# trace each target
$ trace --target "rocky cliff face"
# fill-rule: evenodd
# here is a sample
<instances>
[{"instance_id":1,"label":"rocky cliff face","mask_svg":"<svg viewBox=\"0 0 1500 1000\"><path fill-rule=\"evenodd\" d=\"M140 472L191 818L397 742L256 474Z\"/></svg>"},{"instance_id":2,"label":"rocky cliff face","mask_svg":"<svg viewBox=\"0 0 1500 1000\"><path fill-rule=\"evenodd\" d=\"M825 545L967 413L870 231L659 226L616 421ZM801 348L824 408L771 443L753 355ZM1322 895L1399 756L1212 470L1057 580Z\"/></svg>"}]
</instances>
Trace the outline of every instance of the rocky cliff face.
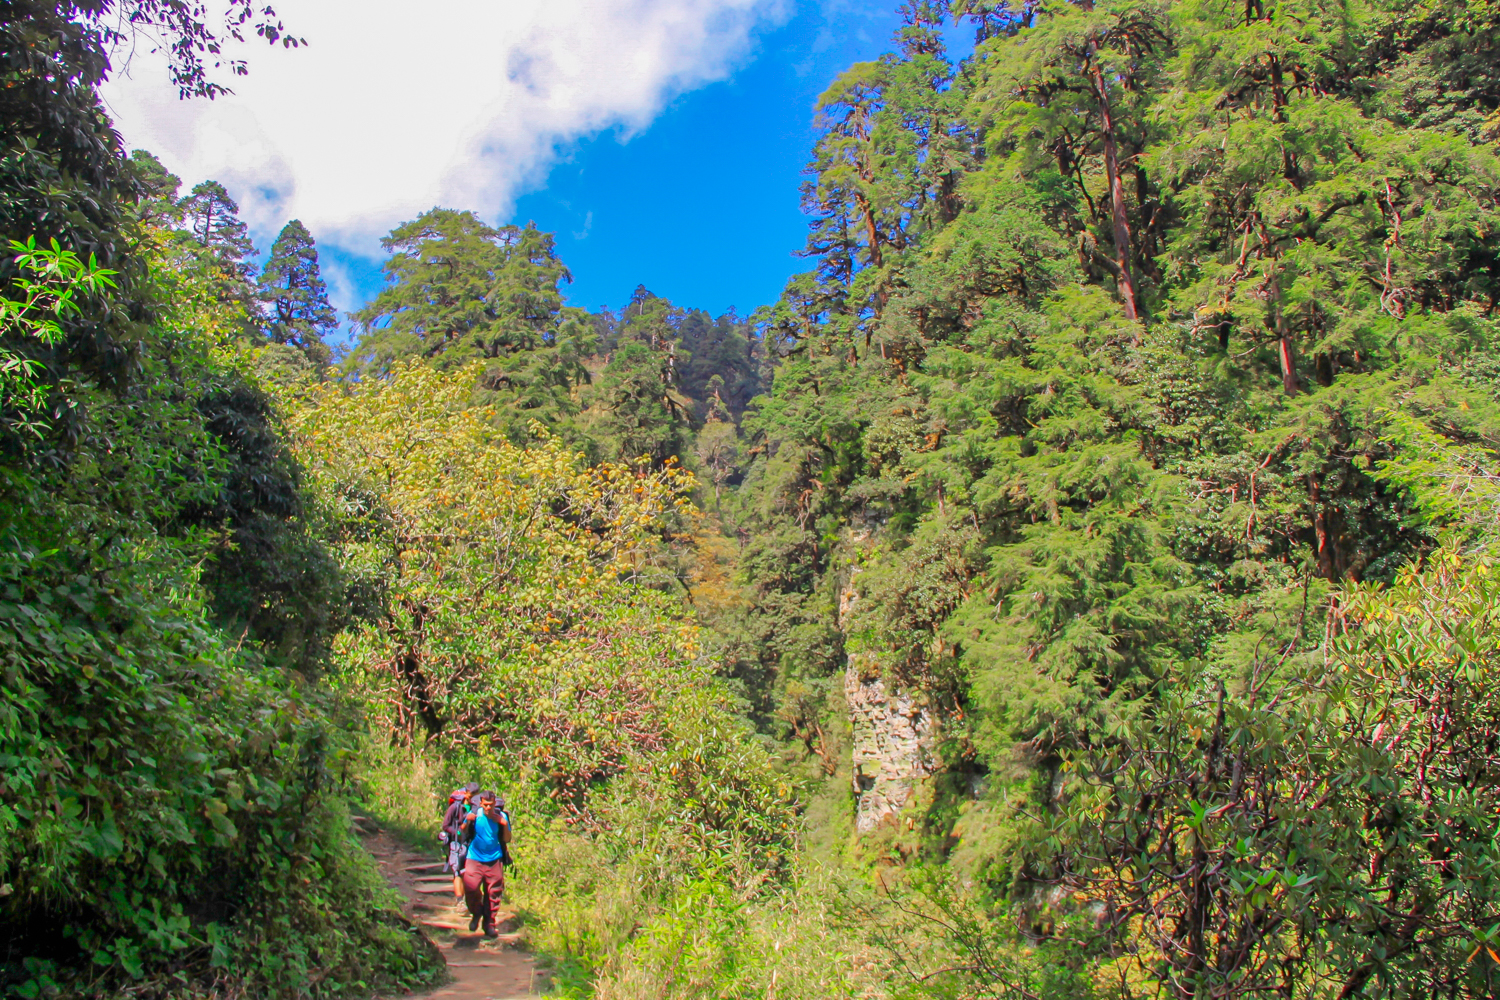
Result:
<instances>
[{"instance_id":1,"label":"rocky cliff face","mask_svg":"<svg viewBox=\"0 0 1500 1000\"><path fill-rule=\"evenodd\" d=\"M915 793L920 781L933 773L933 719L928 707L916 704L910 695L889 691L877 668L866 655L851 653L844 676L844 691L851 719L853 779L857 796L856 830L863 835L885 824L897 825L900 814ZM853 582L859 570L857 565L851 567L849 579L839 597L839 618L841 629L846 627L858 595Z\"/></svg>"},{"instance_id":2,"label":"rocky cliff face","mask_svg":"<svg viewBox=\"0 0 1500 1000\"><path fill-rule=\"evenodd\" d=\"M929 711L905 695L888 693L882 678L864 679L853 655L845 674L844 685L853 731L853 778L858 796L856 830L865 834L886 823L896 825L899 815L915 793L918 783L933 772L931 749L933 725Z\"/></svg>"}]
</instances>

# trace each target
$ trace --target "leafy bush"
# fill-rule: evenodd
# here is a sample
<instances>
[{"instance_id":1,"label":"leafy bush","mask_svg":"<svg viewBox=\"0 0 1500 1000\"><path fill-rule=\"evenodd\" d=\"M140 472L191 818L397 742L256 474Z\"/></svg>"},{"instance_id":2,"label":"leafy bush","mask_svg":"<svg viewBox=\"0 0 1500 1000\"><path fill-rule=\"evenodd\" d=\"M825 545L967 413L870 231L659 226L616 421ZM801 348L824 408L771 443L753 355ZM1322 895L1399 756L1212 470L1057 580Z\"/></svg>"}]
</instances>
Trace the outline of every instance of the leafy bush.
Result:
<instances>
[{"instance_id":1,"label":"leafy bush","mask_svg":"<svg viewBox=\"0 0 1500 1000\"><path fill-rule=\"evenodd\" d=\"M370 727L391 737L506 761L512 768L545 777L560 808L579 816L590 784L622 772L637 757L654 759L682 739L675 729L683 720L727 714L722 699L707 695L712 671L699 654L696 629L656 564L661 535L694 513L687 497L693 478L673 465L649 474L614 464L587 468L555 438L529 449L513 446L492 426L486 409L470 406L474 371L446 374L406 364L385 381L316 390L290 417L301 455L340 530L336 539L347 574L365 576L383 600L379 615L340 638L338 680L367 710ZM697 797L709 826L723 821L715 794L703 787ZM686 760L671 776L688 784L696 764Z\"/></svg>"},{"instance_id":2,"label":"leafy bush","mask_svg":"<svg viewBox=\"0 0 1500 1000\"><path fill-rule=\"evenodd\" d=\"M140 542L73 543L43 551L11 530L0 555L0 648L0 877L3 881L4 977L28 993L51 981L76 985L121 977L163 990L189 983L235 982L264 995L355 993L375 983L420 982L435 968L421 941L383 899L369 861L352 839L344 806L345 742L317 700L212 629L191 576L168 544L155 553ZM27 957L55 964L22 966Z\"/></svg>"},{"instance_id":3,"label":"leafy bush","mask_svg":"<svg viewBox=\"0 0 1500 1000\"><path fill-rule=\"evenodd\" d=\"M348 736L333 722L324 697L264 658L254 635L220 629L213 570L234 544L234 526L205 515L231 499L254 517L279 517L253 488L235 495L251 454L226 440L207 401L228 392L251 398L258 393L231 343L215 338L224 317L194 256L155 244L153 287L168 298L137 357L135 379L105 389L81 371L52 386L75 412L75 436L63 452L50 437L9 457L0 478L0 860L0 985L26 995L128 988L137 994L245 989L265 996L338 995L430 981L442 964L394 909L368 859L352 838L345 808ZM264 587L248 603L266 605ZM275 548L253 555L275 561Z\"/></svg>"},{"instance_id":4,"label":"leafy bush","mask_svg":"<svg viewBox=\"0 0 1500 1000\"><path fill-rule=\"evenodd\" d=\"M1492 997L1500 972L1500 890L1495 818L1500 812L1500 713L1491 694L1500 657L1495 570L1489 562L1444 551L1399 573L1391 587L1354 586L1344 594L1329 643L1313 654L1287 656L1240 680L1200 671L1166 678L1152 713L1120 724L1114 737L1068 755L1063 810L1039 824L1038 881L1065 890L1069 905L1054 908L1061 933L1099 950L1100 960L1134 983L1162 983L1178 995L1277 989L1298 995ZM1067 924L1080 902L1090 918Z\"/></svg>"}]
</instances>

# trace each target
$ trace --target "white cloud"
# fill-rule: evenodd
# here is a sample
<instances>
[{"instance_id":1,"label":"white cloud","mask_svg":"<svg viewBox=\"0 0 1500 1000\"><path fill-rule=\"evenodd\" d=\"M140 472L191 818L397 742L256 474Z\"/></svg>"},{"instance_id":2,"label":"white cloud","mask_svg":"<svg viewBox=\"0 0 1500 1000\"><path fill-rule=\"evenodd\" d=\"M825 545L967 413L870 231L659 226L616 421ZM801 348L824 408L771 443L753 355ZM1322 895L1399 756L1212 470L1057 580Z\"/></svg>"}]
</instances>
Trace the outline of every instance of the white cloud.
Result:
<instances>
[{"instance_id":1,"label":"white cloud","mask_svg":"<svg viewBox=\"0 0 1500 1000\"><path fill-rule=\"evenodd\" d=\"M338 261L324 258L320 262L320 273L325 282L330 303L340 315L360 308L364 303L364 299L346 265Z\"/></svg>"},{"instance_id":2,"label":"white cloud","mask_svg":"<svg viewBox=\"0 0 1500 1000\"><path fill-rule=\"evenodd\" d=\"M149 148L189 185L210 176L229 187L261 243L289 218L301 218L319 238L367 255L390 226L437 204L478 210L489 219L508 214L514 196L536 181L571 141L609 129L640 130L678 93L725 76L750 48L756 28L785 17L787 0L433 0L421 6L395 0L282 0L275 6L288 28L311 44L291 51L246 45L251 75L231 80L235 95L213 101L178 101L160 58L141 54L104 89L105 98L129 146Z\"/></svg>"}]
</instances>

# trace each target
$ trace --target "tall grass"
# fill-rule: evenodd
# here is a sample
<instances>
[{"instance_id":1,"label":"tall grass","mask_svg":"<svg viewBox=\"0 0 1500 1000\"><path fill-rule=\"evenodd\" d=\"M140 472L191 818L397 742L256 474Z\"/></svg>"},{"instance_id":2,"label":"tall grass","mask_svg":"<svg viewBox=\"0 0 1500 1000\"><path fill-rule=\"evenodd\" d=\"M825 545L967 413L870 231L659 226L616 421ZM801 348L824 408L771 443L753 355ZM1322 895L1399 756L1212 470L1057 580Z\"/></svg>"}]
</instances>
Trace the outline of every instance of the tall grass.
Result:
<instances>
[{"instance_id":1,"label":"tall grass","mask_svg":"<svg viewBox=\"0 0 1500 1000\"><path fill-rule=\"evenodd\" d=\"M469 779L507 795L515 824L517 864L508 880L508 896L520 913L526 944L552 965L555 994L568 1000L954 1000L983 997L1064 1000L1094 996L1093 987L1062 963L1019 938L1014 926L985 917L987 909L947 873L823 865L800 851L791 865L773 865L761 849L732 840L711 851L669 821L670 799L640 785L649 779L630 771L591 791L585 818L570 821L530 775L502 773L495 761L472 757L430 758L419 752L382 747L365 753L363 778L370 810L393 831L435 849L439 815L448 790Z\"/></svg>"}]
</instances>

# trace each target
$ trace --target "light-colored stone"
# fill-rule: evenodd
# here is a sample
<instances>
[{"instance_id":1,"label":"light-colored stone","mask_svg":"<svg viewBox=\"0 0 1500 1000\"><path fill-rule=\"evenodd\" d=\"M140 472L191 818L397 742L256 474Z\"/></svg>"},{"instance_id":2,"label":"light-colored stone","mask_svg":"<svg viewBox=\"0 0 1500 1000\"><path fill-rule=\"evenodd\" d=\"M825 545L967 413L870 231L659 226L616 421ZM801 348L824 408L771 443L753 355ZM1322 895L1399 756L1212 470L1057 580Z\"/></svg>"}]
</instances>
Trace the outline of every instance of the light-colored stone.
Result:
<instances>
[{"instance_id":1,"label":"light-colored stone","mask_svg":"<svg viewBox=\"0 0 1500 1000\"><path fill-rule=\"evenodd\" d=\"M856 827L858 833L868 833L883 824L895 825L921 780L933 773L932 748L933 727L930 712L905 694L888 695L882 678L864 679L853 656L845 674L845 693L850 713L853 732L852 762L854 787L858 797Z\"/></svg>"},{"instance_id":2,"label":"light-colored stone","mask_svg":"<svg viewBox=\"0 0 1500 1000\"><path fill-rule=\"evenodd\" d=\"M931 712L907 694L888 692L884 681L875 670L868 677L859 653L849 655L843 685L852 728L852 778L857 798L856 831L864 835L884 824L898 825L900 814L915 793L919 782L934 773L933 747L934 727ZM850 615L859 596L853 581L860 571L855 563L839 596L839 626L847 632ZM856 546L868 536L861 532L852 539Z\"/></svg>"}]
</instances>

